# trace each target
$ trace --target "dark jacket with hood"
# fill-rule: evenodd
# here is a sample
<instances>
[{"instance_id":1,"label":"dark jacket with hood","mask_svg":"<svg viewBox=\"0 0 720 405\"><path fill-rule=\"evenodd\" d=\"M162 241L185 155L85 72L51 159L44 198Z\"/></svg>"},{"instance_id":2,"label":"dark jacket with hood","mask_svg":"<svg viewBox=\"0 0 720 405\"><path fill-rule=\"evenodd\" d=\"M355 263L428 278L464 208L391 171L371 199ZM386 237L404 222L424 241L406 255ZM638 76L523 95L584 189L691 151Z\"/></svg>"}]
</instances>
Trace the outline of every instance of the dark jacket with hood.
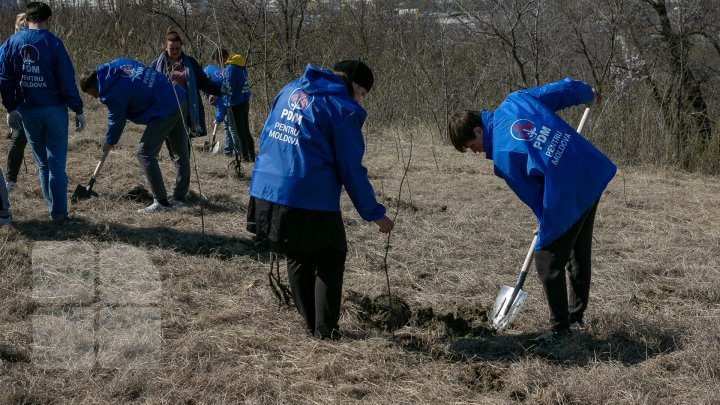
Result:
<instances>
[{"instance_id":1,"label":"dark jacket with hood","mask_svg":"<svg viewBox=\"0 0 720 405\"><path fill-rule=\"evenodd\" d=\"M185 69L187 102L188 110L188 121L191 137L197 137L206 135L207 131L204 108L200 94L200 90L206 93L217 96L221 96L221 86L208 78L197 60L183 53L182 58ZM148 65L157 71L168 76L168 60L166 52L162 52L159 56Z\"/></svg>"}]
</instances>

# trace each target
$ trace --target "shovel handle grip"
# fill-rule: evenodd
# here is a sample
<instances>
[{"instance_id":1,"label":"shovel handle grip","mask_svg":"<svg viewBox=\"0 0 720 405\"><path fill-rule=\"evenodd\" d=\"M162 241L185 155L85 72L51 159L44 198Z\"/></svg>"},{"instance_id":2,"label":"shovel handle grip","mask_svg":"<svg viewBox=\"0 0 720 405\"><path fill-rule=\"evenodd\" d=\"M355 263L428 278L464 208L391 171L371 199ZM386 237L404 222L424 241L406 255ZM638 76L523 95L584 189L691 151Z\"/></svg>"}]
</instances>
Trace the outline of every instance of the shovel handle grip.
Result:
<instances>
[{"instance_id":1,"label":"shovel handle grip","mask_svg":"<svg viewBox=\"0 0 720 405\"><path fill-rule=\"evenodd\" d=\"M99 173L107 157L109 152L104 152L93 173L91 177L90 183L91 182L92 184Z\"/></svg>"}]
</instances>

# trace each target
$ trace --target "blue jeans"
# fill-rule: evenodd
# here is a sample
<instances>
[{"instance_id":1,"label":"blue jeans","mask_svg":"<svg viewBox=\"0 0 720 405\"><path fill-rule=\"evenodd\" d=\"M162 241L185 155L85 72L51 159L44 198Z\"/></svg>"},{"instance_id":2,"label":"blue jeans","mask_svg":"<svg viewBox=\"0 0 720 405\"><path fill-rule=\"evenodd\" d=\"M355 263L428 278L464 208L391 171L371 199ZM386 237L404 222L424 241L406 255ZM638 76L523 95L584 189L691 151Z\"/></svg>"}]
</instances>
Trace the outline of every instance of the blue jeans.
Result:
<instances>
[{"instance_id":1,"label":"blue jeans","mask_svg":"<svg viewBox=\"0 0 720 405\"><path fill-rule=\"evenodd\" d=\"M67 187L68 181L66 173L66 165L68 145L68 111L65 105L37 107L23 108L21 112L25 133L39 171L40 185L50 213L53 219L59 219L67 216Z\"/></svg>"},{"instance_id":2,"label":"blue jeans","mask_svg":"<svg viewBox=\"0 0 720 405\"><path fill-rule=\"evenodd\" d=\"M238 142L236 142L238 138L233 125L231 125L229 115L226 116L223 122L224 128L224 148L223 153L227 156L234 156L237 146Z\"/></svg>"}]
</instances>

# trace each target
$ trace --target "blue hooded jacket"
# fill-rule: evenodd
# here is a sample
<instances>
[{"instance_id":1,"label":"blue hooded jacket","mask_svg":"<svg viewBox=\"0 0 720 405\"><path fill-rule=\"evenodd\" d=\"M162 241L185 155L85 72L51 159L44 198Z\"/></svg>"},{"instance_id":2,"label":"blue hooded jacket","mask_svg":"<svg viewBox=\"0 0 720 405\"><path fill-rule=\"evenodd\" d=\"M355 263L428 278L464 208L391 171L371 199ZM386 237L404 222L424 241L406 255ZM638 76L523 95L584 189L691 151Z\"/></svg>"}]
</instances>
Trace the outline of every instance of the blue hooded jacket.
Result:
<instances>
[{"instance_id":1,"label":"blue hooded jacket","mask_svg":"<svg viewBox=\"0 0 720 405\"><path fill-rule=\"evenodd\" d=\"M245 59L241 56L237 54L232 54L226 62L224 72L224 79L222 87L223 93L227 95L224 99L226 107L237 105L243 103L248 102L252 94L250 90L247 72L245 66Z\"/></svg>"},{"instance_id":2,"label":"blue hooded jacket","mask_svg":"<svg viewBox=\"0 0 720 405\"><path fill-rule=\"evenodd\" d=\"M303 76L285 86L277 96L260 137L260 150L254 168L250 189L250 196L279 204L304 209L327 211L340 211L340 187L344 186L360 216L367 221L379 220L385 213L385 207L377 202L365 168L362 164L365 147L361 130L366 116L365 110L349 95L342 79L329 71L308 65Z\"/></svg>"},{"instance_id":3,"label":"blue hooded jacket","mask_svg":"<svg viewBox=\"0 0 720 405\"><path fill-rule=\"evenodd\" d=\"M600 197L603 191L615 174L616 168L612 162L555 113L566 107L590 102L594 96L590 86L582 82L569 79L560 81L543 86L515 92L509 95L494 112L482 111L483 139L486 157L493 160L495 174L503 179L522 201L530 207L537 218L539 225L537 249L543 249L569 229Z\"/></svg>"},{"instance_id":4,"label":"blue hooded jacket","mask_svg":"<svg viewBox=\"0 0 720 405\"><path fill-rule=\"evenodd\" d=\"M225 105L225 95L221 95L214 100L211 104L216 108L215 122L219 123L224 121L227 112L227 108ZM223 73L222 69L215 65L211 64L202 69L206 75L215 83L222 86L223 82ZM208 94L205 94L206 99L210 99L209 98Z\"/></svg>"},{"instance_id":5,"label":"blue hooded jacket","mask_svg":"<svg viewBox=\"0 0 720 405\"><path fill-rule=\"evenodd\" d=\"M83 114L83 104L76 85L74 68L67 52L62 42L55 36L47 30L23 29L9 38L2 48L0 55L0 92L3 104L8 113L17 109L21 112L24 107L38 107L62 105L66 105L77 114Z\"/></svg>"},{"instance_id":6,"label":"blue hooded jacket","mask_svg":"<svg viewBox=\"0 0 720 405\"><path fill-rule=\"evenodd\" d=\"M97 68L97 83L100 102L107 106L108 112L108 128L106 136L106 143L113 145L119 141L127 119L137 124L143 124L150 125L179 111L179 99L181 103L185 95L184 90L178 86L174 86L164 75L151 68L131 59L118 59Z\"/></svg>"}]
</instances>

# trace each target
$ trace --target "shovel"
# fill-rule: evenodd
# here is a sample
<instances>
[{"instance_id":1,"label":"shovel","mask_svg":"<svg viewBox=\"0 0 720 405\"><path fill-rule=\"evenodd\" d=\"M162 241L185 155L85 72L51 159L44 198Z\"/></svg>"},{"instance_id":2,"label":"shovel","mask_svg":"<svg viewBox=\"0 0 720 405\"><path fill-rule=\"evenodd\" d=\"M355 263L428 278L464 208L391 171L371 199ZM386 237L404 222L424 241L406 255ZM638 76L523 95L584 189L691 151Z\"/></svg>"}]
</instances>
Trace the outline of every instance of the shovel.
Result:
<instances>
[{"instance_id":1,"label":"shovel","mask_svg":"<svg viewBox=\"0 0 720 405\"><path fill-rule=\"evenodd\" d=\"M214 123L214 124L211 141L205 141L205 142L203 146L203 150L205 153L216 154L219 150L219 146L220 148L219 142L216 142L217 122Z\"/></svg>"},{"instance_id":2,"label":"shovel","mask_svg":"<svg viewBox=\"0 0 720 405\"><path fill-rule=\"evenodd\" d=\"M503 285L495 301L491 314L492 325L495 330L499 332L503 330L511 324L517 316L523 304L528 296L527 292L521 290L528 272L528 269L532 261L534 252L537 242L537 234L533 240L522 267L520 274L514 288L506 285Z\"/></svg>"},{"instance_id":3,"label":"shovel","mask_svg":"<svg viewBox=\"0 0 720 405\"><path fill-rule=\"evenodd\" d=\"M104 152L93 173L89 181L87 186L78 185L71 196L71 201L74 203L80 200L89 199L94 196L96 197L99 195L95 192L91 190L94 185L97 177L107 157L109 152Z\"/></svg>"},{"instance_id":4,"label":"shovel","mask_svg":"<svg viewBox=\"0 0 720 405\"><path fill-rule=\"evenodd\" d=\"M491 312L491 322L494 329L499 332L508 327L515 319L528 296L527 292L523 291L522 287L525 281L529 267L532 261L534 252L537 242L537 235L535 235L522 267L520 274L514 288L509 286L503 285L496 299ZM586 107L577 130L578 134L581 132L589 116L590 111L590 107Z\"/></svg>"}]
</instances>

